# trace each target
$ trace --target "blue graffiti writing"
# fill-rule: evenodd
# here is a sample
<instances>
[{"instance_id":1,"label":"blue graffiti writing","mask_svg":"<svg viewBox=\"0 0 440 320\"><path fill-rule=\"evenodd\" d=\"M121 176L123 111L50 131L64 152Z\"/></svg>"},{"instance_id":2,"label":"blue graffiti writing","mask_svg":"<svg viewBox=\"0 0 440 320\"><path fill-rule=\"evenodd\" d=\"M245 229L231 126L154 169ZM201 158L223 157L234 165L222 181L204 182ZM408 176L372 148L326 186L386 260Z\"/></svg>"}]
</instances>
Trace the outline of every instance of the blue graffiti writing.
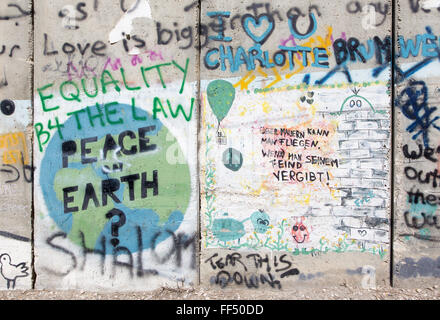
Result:
<instances>
[{"instance_id":1,"label":"blue graffiti writing","mask_svg":"<svg viewBox=\"0 0 440 320\"><path fill-rule=\"evenodd\" d=\"M412 138L415 140L422 134L424 146L429 148L429 140L428 133L430 128L433 127L440 131L440 128L435 123L440 117L436 116L431 121L431 116L437 109L437 107L428 107L428 89L424 81L411 81L408 87L402 91L396 100L396 105L408 119L413 120L413 123L407 127L407 131L411 133L415 133Z\"/></svg>"}]
</instances>

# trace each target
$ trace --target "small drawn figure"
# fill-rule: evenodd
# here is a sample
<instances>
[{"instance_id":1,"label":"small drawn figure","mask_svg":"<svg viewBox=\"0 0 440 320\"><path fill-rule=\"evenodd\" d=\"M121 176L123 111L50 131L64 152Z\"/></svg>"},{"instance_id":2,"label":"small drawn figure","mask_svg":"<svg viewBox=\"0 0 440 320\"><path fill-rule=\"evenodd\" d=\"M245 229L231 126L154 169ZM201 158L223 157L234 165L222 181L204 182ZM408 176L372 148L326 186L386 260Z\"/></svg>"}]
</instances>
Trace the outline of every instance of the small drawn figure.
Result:
<instances>
[{"instance_id":1,"label":"small drawn figure","mask_svg":"<svg viewBox=\"0 0 440 320\"><path fill-rule=\"evenodd\" d=\"M254 227L255 232L261 234L265 233L269 229L270 219L269 215L262 210L258 210L260 211L254 212L251 216L251 220Z\"/></svg>"},{"instance_id":2,"label":"small drawn figure","mask_svg":"<svg viewBox=\"0 0 440 320\"><path fill-rule=\"evenodd\" d=\"M21 277L25 277L29 275L27 271L29 269L28 268L24 262L17 265L11 264L11 259L9 255L7 254L4 254L0 255L0 265L1 263L0 271L1 275L7 280L7 288L10 289L12 284L12 290L13 288L14 290L15 286L16 279Z\"/></svg>"},{"instance_id":3,"label":"small drawn figure","mask_svg":"<svg viewBox=\"0 0 440 320\"><path fill-rule=\"evenodd\" d=\"M223 242L238 240L246 234L245 229L243 223L235 219L229 218L218 219L214 220L212 229L214 236L218 239ZM225 216L229 215L226 212L224 215Z\"/></svg>"},{"instance_id":4,"label":"small drawn figure","mask_svg":"<svg viewBox=\"0 0 440 320\"><path fill-rule=\"evenodd\" d=\"M368 110L374 113L382 114L386 114L386 110L376 110L373 106L371 102L364 97L359 95L360 89L359 89L355 87L350 90L355 94L353 94L346 98L343 102L339 111L335 113L330 113L333 115L341 115L343 111L358 110Z\"/></svg>"},{"instance_id":5,"label":"small drawn figure","mask_svg":"<svg viewBox=\"0 0 440 320\"><path fill-rule=\"evenodd\" d=\"M269 215L262 210L253 213L250 217L245 219L241 221L231 218L223 218L214 220L212 228L213 233L216 238L223 242L238 240L240 243L240 239L246 234L244 223L251 219L255 232L261 234L266 232L270 227L270 219ZM229 213L224 213L224 216L227 217Z\"/></svg>"},{"instance_id":6,"label":"small drawn figure","mask_svg":"<svg viewBox=\"0 0 440 320\"><path fill-rule=\"evenodd\" d=\"M309 240L309 232L307 228L303 223L305 219L304 217L301 217L300 221L297 221L293 227L291 232L294 240L299 244L303 243Z\"/></svg>"}]
</instances>

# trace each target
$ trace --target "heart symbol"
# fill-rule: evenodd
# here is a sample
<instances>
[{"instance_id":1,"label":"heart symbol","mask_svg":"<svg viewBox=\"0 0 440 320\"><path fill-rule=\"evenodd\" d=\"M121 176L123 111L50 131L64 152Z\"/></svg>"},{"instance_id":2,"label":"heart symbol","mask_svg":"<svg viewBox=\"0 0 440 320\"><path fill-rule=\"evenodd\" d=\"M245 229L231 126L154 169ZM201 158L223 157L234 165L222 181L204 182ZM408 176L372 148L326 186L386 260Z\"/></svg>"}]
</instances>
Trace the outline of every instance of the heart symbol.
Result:
<instances>
[{"instance_id":1,"label":"heart symbol","mask_svg":"<svg viewBox=\"0 0 440 320\"><path fill-rule=\"evenodd\" d=\"M247 35L256 43L262 44L266 41L273 31L275 23L273 17L266 14L259 15L256 19L252 14L244 14L241 19L242 25ZM267 29L260 35L255 34L249 27L249 23L253 23L254 29L258 29L262 27L263 21L267 21L268 25Z\"/></svg>"},{"instance_id":2,"label":"heart symbol","mask_svg":"<svg viewBox=\"0 0 440 320\"><path fill-rule=\"evenodd\" d=\"M314 95L314 92L308 92L308 95L311 99Z\"/></svg>"},{"instance_id":3,"label":"heart symbol","mask_svg":"<svg viewBox=\"0 0 440 320\"><path fill-rule=\"evenodd\" d=\"M303 102L307 99L305 98L307 97L303 96L300 98L301 102Z\"/></svg>"},{"instance_id":4,"label":"heart symbol","mask_svg":"<svg viewBox=\"0 0 440 320\"><path fill-rule=\"evenodd\" d=\"M367 233L367 231L365 230L358 230L358 232L363 238Z\"/></svg>"},{"instance_id":5,"label":"heart symbol","mask_svg":"<svg viewBox=\"0 0 440 320\"><path fill-rule=\"evenodd\" d=\"M310 105L313 104L314 100L312 99L307 99L307 101Z\"/></svg>"}]
</instances>

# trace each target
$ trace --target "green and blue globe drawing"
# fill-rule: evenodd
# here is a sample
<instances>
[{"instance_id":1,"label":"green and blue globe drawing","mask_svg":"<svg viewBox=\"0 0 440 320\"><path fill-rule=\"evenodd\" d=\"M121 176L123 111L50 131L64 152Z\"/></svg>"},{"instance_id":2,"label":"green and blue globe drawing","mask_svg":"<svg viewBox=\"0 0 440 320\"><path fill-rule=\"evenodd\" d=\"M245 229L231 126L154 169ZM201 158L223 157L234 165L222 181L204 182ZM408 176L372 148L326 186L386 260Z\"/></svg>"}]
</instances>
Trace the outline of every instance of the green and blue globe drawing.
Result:
<instances>
[{"instance_id":1,"label":"green and blue globe drawing","mask_svg":"<svg viewBox=\"0 0 440 320\"><path fill-rule=\"evenodd\" d=\"M182 164L170 164L166 157L168 148L175 147L176 139L170 139L171 134L159 119L154 119L145 111L128 105L120 104L115 106L123 123L103 126L97 122L90 122L85 111L77 114L81 122L80 130L74 116L69 118L62 129L63 140L58 134L54 134L46 149L40 168L40 184L49 215L73 243L90 249L103 250L102 242L104 238L106 254L112 254L114 249L111 240L114 236L112 225L118 218L107 218L106 214L113 209L119 210L125 214L125 222L118 230L118 246L126 248L132 253L154 247L172 235L182 223L190 201L191 189L190 169L186 161ZM116 142L120 133L129 130L137 136L126 138L125 143L132 146L139 140L138 128L152 127L146 135L151 145L156 145L155 150L127 155L116 149L109 152L105 158L101 156L106 137L110 134ZM148 181L153 180L153 171L157 172L158 192L155 196L152 189L146 189L146 198L141 196L141 179L135 180L131 189L127 183L121 182L119 189L113 193L120 203L109 196L106 206L101 199L102 191L102 181L111 179L120 180L121 177L146 173ZM98 161L85 164L81 163L81 139L97 137L96 141L87 145L89 156L93 155ZM68 166L63 168L62 145L64 141L75 141L78 149L76 153L70 156ZM68 194L74 198L69 200L69 207L78 207L78 211L66 214L64 208L66 199L64 189L72 186L78 186L77 191ZM87 184L92 185L96 193L94 201L90 200L87 208L83 210L84 196ZM135 109L136 117L131 116Z\"/></svg>"}]
</instances>

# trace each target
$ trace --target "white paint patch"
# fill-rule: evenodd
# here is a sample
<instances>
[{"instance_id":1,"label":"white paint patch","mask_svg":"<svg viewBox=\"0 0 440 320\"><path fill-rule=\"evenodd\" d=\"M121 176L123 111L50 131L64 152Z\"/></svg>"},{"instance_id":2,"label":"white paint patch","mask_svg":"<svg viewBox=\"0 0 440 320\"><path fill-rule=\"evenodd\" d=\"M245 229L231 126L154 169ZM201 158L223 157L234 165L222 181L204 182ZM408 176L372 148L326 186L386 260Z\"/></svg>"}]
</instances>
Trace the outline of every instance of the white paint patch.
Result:
<instances>
[{"instance_id":1,"label":"white paint patch","mask_svg":"<svg viewBox=\"0 0 440 320\"><path fill-rule=\"evenodd\" d=\"M109 43L113 44L123 39L126 35L130 35L133 27L132 25L135 18L147 18L152 19L151 13L151 9L148 0L137 0L132 6L123 16L112 30L109 35Z\"/></svg>"},{"instance_id":2,"label":"white paint patch","mask_svg":"<svg viewBox=\"0 0 440 320\"><path fill-rule=\"evenodd\" d=\"M135 47L131 49L129 53L129 55L140 55L141 53L139 48Z\"/></svg>"},{"instance_id":3,"label":"white paint patch","mask_svg":"<svg viewBox=\"0 0 440 320\"><path fill-rule=\"evenodd\" d=\"M4 116L1 112L0 115L1 120L0 129L0 134L5 134L11 132L24 131L27 126L31 123L31 115L30 111L31 107L31 100L13 100L15 105L15 109L14 113L10 116Z\"/></svg>"},{"instance_id":4,"label":"white paint patch","mask_svg":"<svg viewBox=\"0 0 440 320\"><path fill-rule=\"evenodd\" d=\"M436 8L440 6L440 0L426 0L422 2L422 6L425 10L426 9Z\"/></svg>"}]
</instances>

